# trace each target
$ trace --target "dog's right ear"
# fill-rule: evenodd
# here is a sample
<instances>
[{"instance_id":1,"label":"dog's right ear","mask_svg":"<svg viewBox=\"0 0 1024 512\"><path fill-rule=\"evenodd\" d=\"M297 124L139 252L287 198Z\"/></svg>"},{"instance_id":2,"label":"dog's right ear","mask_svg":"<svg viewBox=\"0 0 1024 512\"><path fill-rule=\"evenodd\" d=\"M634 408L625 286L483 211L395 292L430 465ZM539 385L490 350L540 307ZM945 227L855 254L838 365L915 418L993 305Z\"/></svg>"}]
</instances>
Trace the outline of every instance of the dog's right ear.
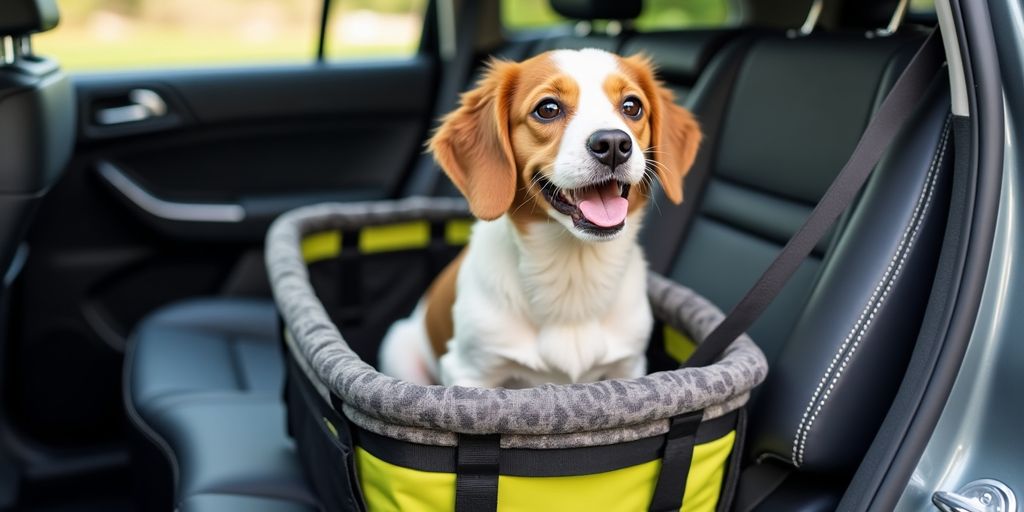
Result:
<instances>
[{"instance_id":1,"label":"dog's right ear","mask_svg":"<svg viewBox=\"0 0 1024 512\"><path fill-rule=\"evenodd\" d=\"M429 146L437 162L468 201L473 215L484 220L493 220L505 213L513 203L516 185L516 168L509 131L509 104L519 69L515 63L492 60L485 75L474 90L462 94L460 107L445 117L440 127L430 141Z\"/></svg>"}]
</instances>

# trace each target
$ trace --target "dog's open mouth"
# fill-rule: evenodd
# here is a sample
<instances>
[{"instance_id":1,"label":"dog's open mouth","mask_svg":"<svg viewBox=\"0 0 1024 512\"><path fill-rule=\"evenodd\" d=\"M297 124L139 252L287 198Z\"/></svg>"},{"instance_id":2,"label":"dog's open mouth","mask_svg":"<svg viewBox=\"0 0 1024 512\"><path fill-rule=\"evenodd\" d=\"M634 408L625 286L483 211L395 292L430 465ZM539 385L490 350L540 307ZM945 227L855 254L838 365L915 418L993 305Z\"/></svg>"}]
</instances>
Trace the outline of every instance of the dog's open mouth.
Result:
<instances>
[{"instance_id":1,"label":"dog's open mouth","mask_svg":"<svg viewBox=\"0 0 1024 512\"><path fill-rule=\"evenodd\" d=\"M556 211L572 218L575 227L584 231L599 235L608 235L616 233L623 228L628 210L628 196L631 185L612 179L575 189L558 189L542 176L537 180L543 195Z\"/></svg>"}]
</instances>

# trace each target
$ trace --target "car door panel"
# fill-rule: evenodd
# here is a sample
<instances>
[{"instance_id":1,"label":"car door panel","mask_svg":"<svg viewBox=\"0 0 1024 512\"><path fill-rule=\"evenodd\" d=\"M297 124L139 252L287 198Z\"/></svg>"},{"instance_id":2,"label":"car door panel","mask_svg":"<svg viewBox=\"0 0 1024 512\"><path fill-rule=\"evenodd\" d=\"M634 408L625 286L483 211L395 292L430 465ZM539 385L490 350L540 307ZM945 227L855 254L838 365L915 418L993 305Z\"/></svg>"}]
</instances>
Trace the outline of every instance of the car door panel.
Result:
<instances>
[{"instance_id":1,"label":"car door panel","mask_svg":"<svg viewBox=\"0 0 1024 512\"><path fill-rule=\"evenodd\" d=\"M353 201L393 197L422 149L422 140L430 123L435 81L434 61L425 55L403 60L257 68L130 72L74 76L79 105L78 148L65 175L44 200L28 236L30 257L15 285L9 360L19 363L7 373L7 409L19 428L43 443L66 444L68 431L76 432L75 445L103 444L123 437L120 380L122 356L130 331L145 314L176 300L204 295L269 296L261 252L265 229L280 212L305 204L329 200ZM164 114L122 123L102 124L99 111L132 106L135 90L150 91L166 104ZM30 368L47 368L47 379L40 379Z\"/></svg>"}]
</instances>

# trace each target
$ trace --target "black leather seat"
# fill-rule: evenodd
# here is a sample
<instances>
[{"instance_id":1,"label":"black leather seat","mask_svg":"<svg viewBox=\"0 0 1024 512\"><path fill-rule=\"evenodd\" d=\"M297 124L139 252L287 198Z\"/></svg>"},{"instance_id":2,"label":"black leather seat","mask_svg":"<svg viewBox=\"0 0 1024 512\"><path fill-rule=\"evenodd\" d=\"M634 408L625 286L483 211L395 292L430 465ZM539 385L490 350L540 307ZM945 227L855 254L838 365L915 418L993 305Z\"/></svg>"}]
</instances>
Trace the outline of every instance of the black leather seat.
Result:
<instances>
[{"instance_id":1,"label":"black leather seat","mask_svg":"<svg viewBox=\"0 0 1024 512\"><path fill-rule=\"evenodd\" d=\"M874 436L901 379L919 329L932 280L946 217L952 160L946 78L938 77L921 110L891 147L854 208L842 220L829 239L821 243L750 332L767 356L772 370L753 403L741 492L750 496L766 495L761 510L833 510ZM673 208L663 204L648 225L653 264L728 310L740 299L810 212L853 149L870 116L922 41L921 34L869 39L860 33L797 38L761 35L723 50L722 55L744 53L738 61L711 67L690 96L705 126L708 142L686 184L688 207ZM675 249L659 242L685 226L684 242Z\"/></svg>"},{"instance_id":2,"label":"black leather seat","mask_svg":"<svg viewBox=\"0 0 1024 512\"><path fill-rule=\"evenodd\" d=\"M951 159L946 149L948 98L939 79L927 105L897 142L855 208L808 262L752 331L774 366L753 408L742 492L767 494L763 510L828 510L833 508L875 432L903 372L923 311L945 215ZM816 36L793 40L771 35L744 36L721 49L713 60L673 52L670 34L638 35L628 39L621 50L646 49L669 70L666 77L679 88L704 124L708 139L687 187L685 208L671 208L664 200L651 219L648 240L677 239L678 245L647 244L654 263L661 261L667 273L727 308L734 304L806 216L848 156L868 118L922 38L915 36L867 39L860 33L847 36ZM280 401L280 353L275 352L276 318L269 304L212 299L175 306L151 316L137 331L127 373L129 408L137 410L136 420L177 464L177 503L198 510L216 505L218 510L245 509L245 501L258 497L297 507L313 505L286 435ZM778 488L752 485L764 472L782 475ZM659 237L660 233L685 229L685 237ZM708 66L694 85L695 71ZM681 49L694 43L680 36Z\"/></svg>"},{"instance_id":3,"label":"black leather seat","mask_svg":"<svg viewBox=\"0 0 1024 512\"><path fill-rule=\"evenodd\" d=\"M24 234L35 206L59 177L70 157L74 141L76 111L74 95L70 82L56 62L33 54L30 40L31 34L50 30L58 24L59 16L55 0L9 0L0 11L0 280L6 275L16 249ZM3 44L8 38L12 45Z\"/></svg>"},{"instance_id":4,"label":"black leather seat","mask_svg":"<svg viewBox=\"0 0 1024 512\"><path fill-rule=\"evenodd\" d=\"M185 510L249 510L255 499L262 498L282 510L309 510L317 503L306 483L286 429L282 390L285 370L277 335L277 314L271 301L238 299L197 299L167 307L147 317L134 333L127 359L125 384L126 406L134 422L171 463L178 504Z\"/></svg>"}]
</instances>

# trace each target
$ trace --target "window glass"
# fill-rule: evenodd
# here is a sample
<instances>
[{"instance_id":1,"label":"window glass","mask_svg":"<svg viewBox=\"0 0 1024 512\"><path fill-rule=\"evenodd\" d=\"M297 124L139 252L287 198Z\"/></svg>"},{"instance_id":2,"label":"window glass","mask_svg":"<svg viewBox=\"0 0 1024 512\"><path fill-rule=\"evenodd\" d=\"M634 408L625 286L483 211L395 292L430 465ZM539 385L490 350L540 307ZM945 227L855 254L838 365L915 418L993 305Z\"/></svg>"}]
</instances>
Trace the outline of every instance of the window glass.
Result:
<instances>
[{"instance_id":1,"label":"window glass","mask_svg":"<svg viewBox=\"0 0 1024 512\"><path fill-rule=\"evenodd\" d=\"M934 0L910 0L910 4L909 8L911 13L918 14L929 14L935 12L935 4Z\"/></svg>"},{"instance_id":2,"label":"window glass","mask_svg":"<svg viewBox=\"0 0 1024 512\"><path fill-rule=\"evenodd\" d=\"M421 39L427 0L333 0L325 43L325 57L331 59L406 57L416 54Z\"/></svg>"},{"instance_id":3,"label":"window glass","mask_svg":"<svg viewBox=\"0 0 1024 512\"><path fill-rule=\"evenodd\" d=\"M316 54L322 0L62 0L58 3L62 13L61 23L55 30L34 36L35 53L56 57L67 70L84 70L288 62L311 62Z\"/></svg>"},{"instance_id":4,"label":"window glass","mask_svg":"<svg viewBox=\"0 0 1024 512\"><path fill-rule=\"evenodd\" d=\"M728 23L730 15L730 2L726 0L688 0L684 2L677 0L645 0L643 9L635 24L638 30L674 29L721 26Z\"/></svg>"},{"instance_id":5,"label":"window glass","mask_svg":"<svg viewBox=\"0 0 1024 512\"><path fill-rule=\"evenodd\" d=\"M643 9L636 22L637 30L649 30L717 26L728 24L731 12L731 4L729 0L688 0L684 2L677 0L645 0ZM555 26L569 21L557 14L550 6L548 0L502 0L501 5L502 24L505 28L511 31L525 30Z\"/></svg>"},{"instance_id":6,"label":"window glass","mask_svg":"<svg viewBox=\"0 0 1024 512\"><path fill-rule=\"evenodd\" d=\"M555 12L551 7L548 0L501 0L501 17L503 26L507 29L513 31L549 27L569 22Z\"/></svg>"}]
</instances>

